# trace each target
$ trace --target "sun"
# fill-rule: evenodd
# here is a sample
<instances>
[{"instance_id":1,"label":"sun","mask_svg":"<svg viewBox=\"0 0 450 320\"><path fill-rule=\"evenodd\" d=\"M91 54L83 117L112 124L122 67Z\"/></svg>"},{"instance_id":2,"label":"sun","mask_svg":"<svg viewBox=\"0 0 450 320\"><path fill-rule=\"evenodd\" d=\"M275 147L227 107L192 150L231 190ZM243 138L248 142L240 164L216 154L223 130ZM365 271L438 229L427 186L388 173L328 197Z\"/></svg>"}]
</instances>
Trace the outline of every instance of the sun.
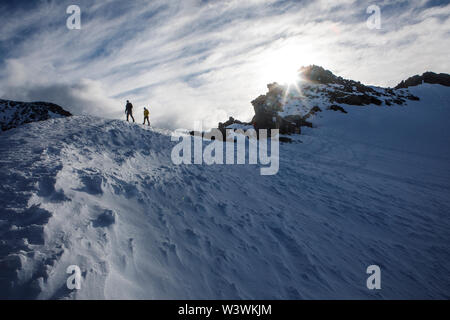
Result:
<instances>
[{"instance_id":1,"label":"sun","mask_svg":"<svg viewBox=\"0 0 450 320\"><path fill-rule=\"evenodd\" d=\"M279 84L289 85L297 83L299 79L299 76L297 72L298 68L293 65L295 64L289 64L287 63L286 65L282 65L278 66L276 71L274 71L274 77L275 81L281 83Z\"/></svg>"},{"instance_id":2,"label":"sun","mask_svg":"<svg viewBox=\"0 0 450 320\"><path fill-rule=\"evenodd\" d=\"M262 61L263 75L264 80L270 82L276 82L283 85L288 85L297 84L300 79L298 72L302 63L302 57L299 53L300 51L295 47L288 46L276 50L272 50L265 55Z\"/></svg>"},{"instance_id":3,"label":"sun","mask_svg":"<svg viewBox=\"0 0 450 320\"><path fill-rule=\"evenodd\" d=\"M270 82L276 82L280 84L287 85L293 84L298 82L299 78L298 71L299 67L298 67L296 62L291 59L286 59L282 56L279 56L279 58L271 59L271 62L267 66L266 77L271 79Z\"/></svg>"}]
</instances>

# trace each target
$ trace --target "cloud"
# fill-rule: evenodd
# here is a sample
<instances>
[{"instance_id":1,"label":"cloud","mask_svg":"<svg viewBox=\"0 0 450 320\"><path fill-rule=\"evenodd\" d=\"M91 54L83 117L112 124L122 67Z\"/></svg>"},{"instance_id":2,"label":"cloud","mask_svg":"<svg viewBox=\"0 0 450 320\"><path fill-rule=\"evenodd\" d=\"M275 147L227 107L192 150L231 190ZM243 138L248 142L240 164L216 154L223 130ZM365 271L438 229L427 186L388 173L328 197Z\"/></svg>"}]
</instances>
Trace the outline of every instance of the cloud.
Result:
<instances>
[{"instance_id":1,"label":"cloud","mask_svg":"<svg viewBox=\"0 0 450 320\"><path fill-rule=\"evenodd\" d=\"M71 84L64 84L60 83L54 84L34 84L30 86L8 87L8 94L16 98L13 99L23 101L50 101L62 106L75 115L90 115L108 118L117 118L121 116L121 108L119 102L109 98L107 92L100 82L87 79L80 79L77 83Z\"/></svg>"},{"instance_id":2,"label":"cloud","mask_svg":"<svg viewBox=\"0 0 450 320\"><path fill-rule=\"evenodd\" d=\"M382 24L381 30L369 30L366 25L368 2L352 0L340 1L233 0L217 1L184 0L176 1L110 1L79 1L82 12L82 30L68 30L65 26L66 8L70 3L63 1L45 1L27 10L20 8L0 11L0 18L5 21L0 38L0 56L0 94L3 98L45 100L61 104L77 114L84 113L112 117L122 117L124 101L130 98L139 113L143 106L150 106L153 125L171 128L183 127L192 128L194 120L202 120L205 126L213 126L231 115L248 121L252 115L251 100L265 92L267 83L274 81L280 68L292 65L293 69L312 63L321 65L342 76L375 85L392 86L408 76L426 71L449 72L448 49L450 4L432 5L430 1L399 1L394 4L388 1L380 1Z\"/></svg>"}]
</instances>

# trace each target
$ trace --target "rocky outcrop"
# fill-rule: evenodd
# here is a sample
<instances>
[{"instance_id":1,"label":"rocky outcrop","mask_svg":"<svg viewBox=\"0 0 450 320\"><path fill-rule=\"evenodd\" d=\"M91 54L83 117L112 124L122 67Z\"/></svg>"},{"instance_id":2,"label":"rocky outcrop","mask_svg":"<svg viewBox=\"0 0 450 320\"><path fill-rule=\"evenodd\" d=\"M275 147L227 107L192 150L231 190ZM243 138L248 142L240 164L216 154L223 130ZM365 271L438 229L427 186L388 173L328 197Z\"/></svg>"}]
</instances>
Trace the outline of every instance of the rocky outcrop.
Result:
<instances>
[{"instance_id":1,"label":"rocky outcrop","mask_svg":"<svg viewBox=\"0 0 450 320\"><path fill-rule=\"evenodd\" d=\"M378 88L364 85L358 81L350 80L335 76L332 72L319 66L311 65L313 66L304 67L299 70L299 73L302 79L317 84L328 85L323 88L318 88L318 92L324 92L331 103L361 106L373 104L376 105L381 105L404 104L408 100L418 100L419 98L407 93L393 90L389 88Z\"/></svg>"},{"instance_id":2,"label":"rocky outcrop","mask_svg":"<svg viewBox=\"0 0 450 320\"><path fill-rule=\"evenodd\" d=\"M251 102L255 113L251 123L255 129L279 129L281 134L301 133L301 127L312 127L311 118L324 110L338 111L346 114L349 106L386 106L403 105L409 100L419 100L419 97L414 96L407 90L408 86L419 84L423 82L434 83L450 86L450 75L444 74L426 73L421 76L416 76L404 81L395 88L384 88L364 85L358 81L345 79L335 75L330 71L319 66L311 65L300 69L298 73L300 81L294 85L281 85L273 83L267 85L268 90L266 94L258 97ZM220 123L218 129L224 130L228 125ZM239 122L231 117L228 124Z\"/></svg>"},{"instance_id":3,"label":"rocky outcrop","mask_svg":"<svg viewBox=\"0 0 450 320\"><path fill-rule=\"evenodd\" d=\"M268 91L266 95L261 95L250 103L253 105L255 115L251 122L256 130L263 129L280 129L280 127L285 126L290 127L290 122L283 120L278 114L279 111L282 111L282 99L284 92L283 88L276 83L272 83L267 85Z\"/></svg>"},{"instance_id":4,"label":"rocky outcrop","mask_svg":"<svg viewBox=\"0 0 450 320\"><path fill-rule=\"evenodd\" d=\"M251 125L251 123L243 122L233 118L234 117L230 117L228 118L230 119L223 123L221 121L218 126L219 129L224 130L228 127L232 125L240 125L242 126Z\"/></svg>"},{"instance_id":5,"label":"rocky outcrop","mask_svg":"<svg viewBox=\"0 0 450 320\"><path fill-rule=\"evenodd\" d=\"M424 83L435 84L439 84L445 86L450 86L450 75L448 74L441 73L437 74L433 72L426 72L421 75L416 75L400 82L395 88L396 89L406 88L419 85Z\"/></svg>"},{"instance_id":6,"label":"rocky outcrop","mask_svg":"<svg viewBox=\"0 0 450 320\"><path fill-rule=\"evenodd\" d=\"M254 108L255 114L251 122L256 130L263 129L279 129L281 134L290 134L294 133L301 134L301 126L312 126L312 124L306 121L304 116L300 115L294 115L283 117L279 115L279 112L283 111L283 103L282 103L286 88L275 83L267 84L268 91L265 95L261 95L251 102Z\"/></svg>"},{"instance_id":7,"label":"rocky outcrop","mask_svg":"<svg viewBox=\"0 0 450 320\"><path fill-rule=\"evenodd\" d=\"M0 100L0 125L2 131L8 130L27 123L46 120L53 118L65 117L72 116L72 114L56 104L45 102L29 102L31 103L5 100Z\"/></svg>"},{"instance_id":8,"label":"rocky outcrop","mask_svg":"<svg viewBox=\"0 0 450 320\"><path fill-rule=\"evenodd\" d=\"M330 105L332 106L328 107L328 110L339 111L346 114L348 113L344 108L338 105Z\"/></svg>"}]
</instances>

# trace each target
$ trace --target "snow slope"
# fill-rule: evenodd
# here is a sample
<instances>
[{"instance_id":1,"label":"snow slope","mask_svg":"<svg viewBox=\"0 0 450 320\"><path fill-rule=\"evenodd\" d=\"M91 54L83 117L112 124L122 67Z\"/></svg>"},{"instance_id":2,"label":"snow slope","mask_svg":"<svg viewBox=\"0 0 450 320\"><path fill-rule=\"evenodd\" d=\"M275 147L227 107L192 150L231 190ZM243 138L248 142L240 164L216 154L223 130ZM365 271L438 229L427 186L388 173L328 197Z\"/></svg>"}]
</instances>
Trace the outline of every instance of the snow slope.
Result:
<instances>
[{"instance_id":1,"label":"snow slope","mask_svg":"<svg viewBox=\"0 0 450 320\"><path fill-rule=\"evenodd\" d=\"M261 176L258 165L173 165L170 156L173 145L168 131L150 129L121 121L82 117L72 117L28 124L0 134L0 271L0 298L79 299L143 299L204 298L293 299L339 298L360 299L450 298L450 160L448 119L450 115L450 88L425 84L409 89L422 100L408 101L406 106L344 106L349 114L324 109L311 119L317 128L307 129L290 144L280 145L280 170L276 176ZM382 290L371 291L366 288L366 267L378 264L382 271ZM83 276L80 290L68 290L66 268L71 265L79 265Z\"/></svg>"}]
</instances>

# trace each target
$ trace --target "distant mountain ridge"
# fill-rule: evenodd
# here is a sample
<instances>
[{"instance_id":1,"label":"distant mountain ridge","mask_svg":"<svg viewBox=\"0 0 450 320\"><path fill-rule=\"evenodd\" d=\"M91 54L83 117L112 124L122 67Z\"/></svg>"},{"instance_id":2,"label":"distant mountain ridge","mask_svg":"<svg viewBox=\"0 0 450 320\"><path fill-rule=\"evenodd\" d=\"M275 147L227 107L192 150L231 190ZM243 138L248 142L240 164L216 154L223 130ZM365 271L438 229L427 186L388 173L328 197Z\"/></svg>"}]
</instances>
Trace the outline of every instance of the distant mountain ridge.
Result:
<instances>
[{"instance_id":1,"label":"distant mountain ridge","mask_svg":"<svg viewBox=\"0 0 450 320\"><path fill-rule=\"evenodd\" d=\"M415 86L423 83L438 84L450 87L450 75L442 73L438 74L431 72L425 73L421 76L414 76L402 82L394 88L387 88L365 85L358 81L345 79L320 66L312 65L299 69L297 83L286 85L281 85L275 82L267 85L268 89L267 93L258 97L251 102L254 108L255 114L250 123L241 122L232 118L223 123L219 123L218 128L223 132L228 128L239 126L253 125L257 129L279 129L282 134L300 133L302 126L312 126L311 122L307 121L311 116L324 110L340 111L347 114L346 108L357 106L383 106L387 107L404 105L407 101L418 101L420 97L411 94L407 87Z\"/></svg>"},{"instance_id":2,"label":"distant mountain ridge","mask_svg":"<svg viewBox=\"0 0 450 320\"><path fill-rule=\"evenodd\" d=\"M44 102L22 102L0 99L0 123L1 131L5 131L19 126L28 123L56 118L72 116L72 114L64 109L60 106L52 103Z\"/></svg>"},{"instance_id":3,"label":"distant mountain ridge","mask_svg":"<svg viewBox=\"0 0 450 320\"><path fill-rule=\"evenodd\" d=\"M421 75L416 75L409 78L400 82L395 88L395 89L406 88L419 85L424 83L435 84L439 84L445 86L450 86L450 76L449 74L441 73L438 74L433 72L426 72Z\"/></svg>"}]
</instances>

